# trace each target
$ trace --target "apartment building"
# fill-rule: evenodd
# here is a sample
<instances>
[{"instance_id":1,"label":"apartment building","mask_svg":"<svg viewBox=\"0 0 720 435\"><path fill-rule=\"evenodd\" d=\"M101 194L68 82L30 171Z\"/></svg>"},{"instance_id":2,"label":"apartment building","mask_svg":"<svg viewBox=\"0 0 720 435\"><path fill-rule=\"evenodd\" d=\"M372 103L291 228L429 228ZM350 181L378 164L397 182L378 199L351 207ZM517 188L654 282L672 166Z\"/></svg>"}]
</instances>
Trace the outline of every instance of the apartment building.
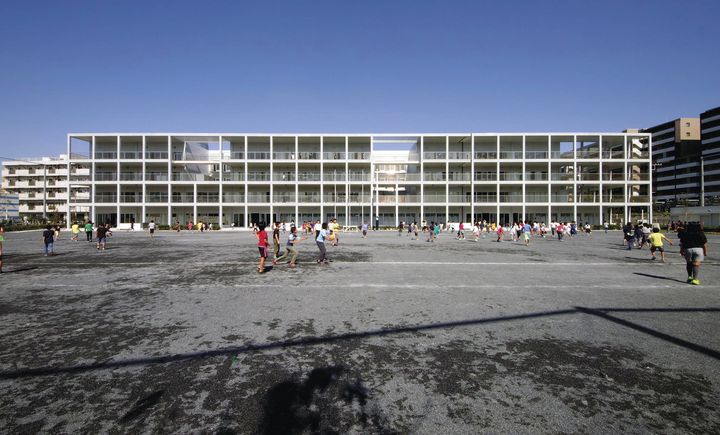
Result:
<instances>
[{"instance_id":1,"label":"apartment building","mask_svg":"<svg viewBox=\"0 0 720 435\"><path fill-rule=\"evenodd\" d=\"M479 219L504 222L526 219L545 221L558 220L596 223L651 219L650 133L571 133L349 134L143 134L88 133L67 135L68 167L89 168L90 179L68 179L64 198L68 221L90 219L119 225L152 220L164 224L204 221L222 226L246 227L254 222L324 220L335 216L342 225L357 225L364 221L389 226L405 221L469 222Z\"/></svg>"},{"instance_id":2,"label":"apartment building","mask_svg":"<svg viewBox=\"0 0 720 435\"><path fill-rule=\"evenodd\" d=\"M69 209L68 185L75 183L72 200L90 202L90 162L79 163L69 166L70 161L65 154L57 158L44 157L40 158L22 158L3 161L2 186L7 192L18 196L18 206L17 210L20 216L30 221L65 220ZM77 212L89 213L89 207L76 207Z\"/></svg>"},{"instance_id":3,"label":"apartment building","mask_svg":"<svg viewBox=\"0 0 720 435\"><path fill-rule=\"evenodd\" d=\"M720 106L706 111L700 115L701 140L702 152L702 168L703 176L701 189L704 193L701 205L704 207L705 203L720 204Z\"/></svg>"},{"instance_id":4,"label":"apartment building","mask_svg":"<svg viewBox=\"0 0 720 435\"><path fill-rule=\"evenodd\" d=\"M20 218L19 211L19 198L17 194L13 194L8 192L3 189L0 189L0 221L4 221L17 220Z\"/></svg>"},{"instance_id":5,"label":"apartment building","mask_svg":"<svg viewBox=\"0 0 720 435\"><path fill-rule=\"evenodd\" d=\"M687 201L695 201L699 200L701 139L700 134L700 118L680 118L641 130L652 135L653 141L652 160L653 164L652 179L653 198L656 204L672 205Z\"/></svg>"}]
</instances>

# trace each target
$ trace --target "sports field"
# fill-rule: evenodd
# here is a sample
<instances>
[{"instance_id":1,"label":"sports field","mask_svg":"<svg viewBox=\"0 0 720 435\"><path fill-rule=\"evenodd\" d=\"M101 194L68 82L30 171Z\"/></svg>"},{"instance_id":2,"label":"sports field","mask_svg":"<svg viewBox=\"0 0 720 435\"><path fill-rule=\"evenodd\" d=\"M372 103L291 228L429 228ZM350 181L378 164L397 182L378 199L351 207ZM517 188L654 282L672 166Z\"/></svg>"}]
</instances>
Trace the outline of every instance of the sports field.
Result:
<instances>
[{"instance_id":1,"label":"sports field","mask_svg":"<svg viewBox=\"0 0 720 435\"><path fill-rule=\"evenodd\" d=\"M534 239L528 248L518 242L458 241L446 232L433 244L394 232L342 234L339 247L328 246L329 265L315 265L317 248L311 239L299 243L299 267L290 270L284 263L258 275L256 239L250 232L158 233L154 241L144 232L115 232L103 253L85 241L71 242L64 230L53 257L43 257L40 232L6 234L4 265L0 283L0 428L7 433L190 432L229 433L491 433L588 432L720 433L720 260L720 237L710 236L709 255L701 270L701 286L686 285L685 265L673 236L666 265L650 259L649 250L624 250L619 232L577 236L574 240Z\"/></svg>"}]
</instances>

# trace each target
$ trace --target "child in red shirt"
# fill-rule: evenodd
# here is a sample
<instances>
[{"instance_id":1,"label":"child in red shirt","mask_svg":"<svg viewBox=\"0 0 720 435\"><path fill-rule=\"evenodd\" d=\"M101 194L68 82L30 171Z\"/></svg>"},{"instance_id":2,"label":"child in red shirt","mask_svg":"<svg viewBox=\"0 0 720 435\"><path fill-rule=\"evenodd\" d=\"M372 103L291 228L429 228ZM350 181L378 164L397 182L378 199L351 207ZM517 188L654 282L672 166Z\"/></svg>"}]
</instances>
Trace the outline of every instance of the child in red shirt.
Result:
<instances>
[{"instance_id":1,"label":"child in red shirt","mask_svg":"<svg viewBox=\"0 0 720 435\"><path fill-rule=\"evenodd\" d=\"M267 255L268 240L268 236L265 230L265 223L260 223L259 225L260 231L257 232L256 235L258 239L258 247L260 255L260 260L258 268L258 273L264 273L265 269L264 266Z\"/></svg>"}]
</instances>

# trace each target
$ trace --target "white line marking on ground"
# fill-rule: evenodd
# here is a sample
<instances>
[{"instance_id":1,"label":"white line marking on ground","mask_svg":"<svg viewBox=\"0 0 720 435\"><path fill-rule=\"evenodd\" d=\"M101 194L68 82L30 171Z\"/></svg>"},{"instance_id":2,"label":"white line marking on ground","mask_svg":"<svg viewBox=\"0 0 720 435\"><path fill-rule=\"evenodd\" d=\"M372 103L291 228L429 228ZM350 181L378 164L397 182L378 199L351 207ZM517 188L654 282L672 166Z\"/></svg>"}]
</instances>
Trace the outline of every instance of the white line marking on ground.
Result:
<instances>
[{"instance_id":1,"label":"white line marking on ground","mask_svg":"<svg viewBox=\"0 0 720 435\"><path fill-rule=\"evenodd\" d=\"M637 286L616 284L594 285L583 284L567 285L545 284L521 285L502 285L486 284L470 285L466 284L450 285L404 284L384 284L378 283L360 284L344 283L339 285L333 284L298 285L280 284L236 284L229 286L236 288L269 288L292 289L321 289L326 288L330 289L347 288L412 289L438 289L457 288L462 289L466 288L475 289L565 289L628 289L635 290ZM681 281L675 284L657 285L643 285L643 289L675 289L679 287L690 287ZM43 284L40 288L55 288L78 287L78 284ZM192 285L193 288L204 288L209 287L216 288L229 287L225 285L220 286L203 284L201 285ZM704 285L695 289L720 288L720 285ZM106 284L98 286L94 285L91 287L116 287L116 285Z\"/></svg>"},{"instance_id":2,"label":"white line marking on ground","mask_svg":"<svg viewBox=\"0 0 720 435\"><path fill-rule=\"evenodd\" d=\"M471 262L401 261L334 261L330 264L351 264L390 265L441 265L450 266L454 265L471 266L540 266L610 266L651 265L664 265L669 266L686 264L683 262L667 263L646 262L648 263L625 262L539 262L535 261L521 262ZM176 264L180 265L185 264L179 261L161 262L58 262L49 260L45 263L12 263L16 265L29 266L95 266L99 265L103 267L120 266L147 266ZM248 265L257 265L258 261L227 261L223 262L192 262L192 266ZM299 262L300 266L311 267L316 263L310 262ZM703 265L716 265L720 263L712 263L704 262Z\"/></svg>"}]
</instances>

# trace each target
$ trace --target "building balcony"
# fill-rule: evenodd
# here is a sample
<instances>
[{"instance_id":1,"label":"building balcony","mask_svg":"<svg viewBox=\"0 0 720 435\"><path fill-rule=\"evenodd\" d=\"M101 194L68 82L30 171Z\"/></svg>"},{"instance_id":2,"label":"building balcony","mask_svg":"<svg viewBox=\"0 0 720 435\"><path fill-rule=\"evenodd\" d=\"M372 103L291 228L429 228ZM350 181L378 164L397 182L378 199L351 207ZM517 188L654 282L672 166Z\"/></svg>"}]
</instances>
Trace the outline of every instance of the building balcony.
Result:
<instances>
[{"instance_id":1,"label":"building balcony","mask_svg":"<svg viewBox=\"0 0 720 435\"><path fill-rule=\"evenodd\" d=\"M295 153L293 152L273 152L273 160L295 160Z\"/></svg>"},{"instance_id":2,"label":"building balcony","mask_svg":"<svg viewBox=\"0 0 720 435\"><path fill-rule=\"evenodd\" d=\"M275 172L272 177L273 181L278 182L293 182L297 179L294 172L283 172L281 173Z\"/></svg>"},{"instance_id":3,"label":"building balcony","mask_svg":"<svg viewBox=\"0 0 720 435\"><path fill-rule=\"evenodd\" d=\"M549 155L550 154L546 151L526 151L525 154L525 158L529 160L540 159L548 159Z\"/></svg>"},{"instance_id":4,"label":"building balcony","mask_svg":"<svg viewBox=\"0 0 720 435\"><path fill-rule=\"evenodd\" d=\"M477 160L493 160L497 159L497 155L498 155L496 151L476 151L474 157Z\"/></svg>"},{"instance_id":5,"label":"building balcony","mask_svg":"<svg viewBox=\"0 0 720 435\"><path fill-rule=\"evenodd\" d=\"M339 193L336 195L333 193L326 194L324 196L324 201L330 203L346 203L347 197L344 193Z\"/></svg>"},{"instance_id":6,"label":"building balcony","mask_svg":"<svg viewBox=\"0 0 720 435\"><path fill-rule=\"evenodd\" d=\"M622 172L612 172L608 173L603 173L602 176L602 180L605 181L614 181L621 182L625 181L625 174Z\"/></svg>"},{"instance_id":7,"label":"building balcony","mask_svg":"<svg viewBox=\"0 0 720 435\"><path fill-rule=\"evenodd\" d=\"M196 202L199 203L219 203L219 193L218 193L197 192L196 198Z\"/></svg>"},{"instance_id":8,"label":"building balcony","mask_svg":"<svg viewBox=\"0 0 720 435\"><path fill-rule=\"evenodd\" d=\"M229 158L232 160L243 160L245 156L244 152L240 151L231 151L229 155Z\"/></svg>"},{"instance_id":9,"label":"building balcony","mask_svg":"<svg viewBox=\"0 0 720 435\"><path fill-rule=\"evenodd\" d=\"M547 181L548 179L548 173L546 172L526 172L525 175L525 181Z\"/></svg>"},{"instance_id":10,"label":"building balcony","mask_svg":"<svg viewBox=\"0 0 720 435\"><path fill-rule=\"evenodd\" d=\"M167 182L169 177L167 173L165 172L149 172L145 174L146 178L146 181L163 181Z\"/></svg>"},{"instance_id":11,"label":"building balcony","mask_svg":"<svg viewBox=\"0 0 720 435\"><path fill-rule=\"evenodd\" d=\"M376 199L377 202L381 204L391 203L395 203L396 201L396 195L392 194L388 195L378 195Z\"/></svg>"},{"instance_id":12,"label":"building balcony","mask_svg":"<svg viewBox=\"0 0 720 435\"><path fill-rule=\"evenodd\" d=\"M497 173L495 172L476 172L474 175L474 181L496 181L497 179Z\"/></svg>"},{"instance_id":13,"label":"building balcony","mask_svg":"<svg viewBox=\"0 0 720 435\"><path fill-rule=\"evenodd\" d=\"M346 175L344 171L343 172L339 172L333 173L332 172L326 173L323 174L323 181L327 181L342 182L346 181Z\"/></svg>"},{"instance_id":14,"label":"building balcony","mask_svg":"<svg viewBox=\"0 0 720 435\"><path fill-rule=\"evenodd\" d=\"M117 174L113 172L96 172L95 175L95 181L117 181Z\"/></svg>"},{"instance_id":15,"label":"building balcony","mask_svg":"<svg viewBox=\"0 0 720 435\"><path fill-rule=\"evenodd\" d=\"M500 155L500 159L507 160L519 160L523 159L523 152L521 151L502 151L498 154Z\"/></svg>"},{"instance_id":16,"label":"building balcony","mask_svg":"<svg viewBox=\"0 0 720 435\"><path fill-rule=\"evenodd\" d=\"M167 203L168 201L168 196L167 194L157 193L147 193L145 200L148 203Z\"/></svg>"},{"instance_id":17,"label":"building balcony","mask_svg":"<svg viewBox=\"0 0 720 435\"><path fill-rule=\"evenodd\" d=\"M549 199L549 195L545 193L526 193L525 198L525 202L530 203L547 203Z\"/></svg>"},{"instance_id":18,"label":"building balcony","mask_svg":"<svg viewBox=\"0 0 720 435\"><path fill-rule=\"evenodd\" d=\"M600 179L600 173L577 173L577 181L599 181Z\"/></svg>"},{"instance_id":19,"label":"building balcony","mask_svg":"<svg viewBox=\"0 0 720 435\"><path fill-rule=\"evenodd\" d=\"M265 193L249 193L247 196L247 202L250 203L269 203L270 201L270 195Z\"/></svg>"},{"instance_id":20,"label":"building balcony","mask_svg":"<svg viewBox=\"0 0 720 435\"><path fill-rule=\"evenodd\" d=\"M398 195L397 200L397 202L402 204L407 203L420 203L421 199L420 195Z\"/></svg>"},{"instance_id":21,"label":"building balcony","mask_svg":"<svg viewBox=\"0 0 720 435\"><path fill-rule=\"evenodd\" d=\"M435 194L429 193L431 194L424 194L423 197L424 202L429 203L445 203L447 198L445 194Z\"/></svg>"},{"instance_id":22,"label":"building balcony","mask_svg":"<svg viewBox=\"0 0 720 435\"><path fill-rule=\"evenodd\" d=\"M320 160L320 153L318 152L299 152L298 155L299 160L311 160L315 161Z\"/></svg>"},{"instance_id":23,"label":"building balcony","mask_svg":"<svg viewBox=\"0 0 720 435\"><path fill-rule=\"evenodd\" d=\"M367 194L364 195L360 194L351 193L349 196L349 201L347 202L354 204L366 203L370 203L371 201L371 195Z\"/></svg>"},{"instance_id":24,"label":"building balcony","mask_svg":"<svg viewBox=\"0 0 720 435\"><path fill-rule=\"evenodd\" d=\"M444 152L435 151L437 152L424 152L423 155L423 159L426 160L444 160L447 158L447 154Z\"/></svg>"},{"instance_id":25,"label":"building balcony","mask_svg":"<svg viewBox=\"0 0 720 435\"><path fill-rule=\"evenodd\" d=\"M352 152L348 153L348 159L353 160L370 160L371 158L371 153L369 152Z\"/></svg>"},{"instance_id":26,"label":"building balcony","mask_svg":"<svg viewBox=\"0 0 720 435\"><path fill-rule=\"evenodd\" d=\"M122 152L122 150L119 154L119 158L122 160L135 160L142 159L142 152Z\"/></svg>"},{"instance_id":27,"label":"building balcony","mask_svg":"<svg viewBox=\"0 0 720 435\"><path fill-rule=\"evenodd\" d=\"M468 193L469 194L455 193L452 193L448 194L448 202L451 203L470 203L471 199L471 195Z\"/></svg>"},{"instance_id":28,"label":"building balcony","mask_svg":"<svg viewBox=\"0 0 720 435\"><path fill-rule=\"evenodd\" d=\"M238 182L240 181L244 181L245 177L245 176L244 172L225 172L223 175L223 180L226 181L234 181Z\"/></svg>"},{"instance_id":29,"label":"building balcony","mask_svg":"<svg viewBox=\"0 0 720 435\"><path fill-rule=\"evenodd\" d=\"M520 194L503 194L501 193L499 197L500 203L519 203L523 202L523 196L520 192Z\"/></svg>"},{"instance_id":30,"label":"building balcony","mask_svg":"<svg viewBox=\"0 0 720 435\"><path fill-rule=\"evenodd\" d=\"M604 195L603 198L603 202L606 203L624 203L626 198L622 195Z\"/></svg>"},{"instance_id":31,"label":"building balcony","mask_svg":"<svg viewBox=\"0 0 720 435\"><path fill-rule=\"evenodd\" d=\"M602 159L624 159L624 151L622 150L603 150L602 154Z\"/></svg>"},{"instance_id":32,"label":"building balcony","mask_svg":"<svg viewBox=\"0 0 720 435\"><path fill-rule=\"evenodd\" d=\"M573 203L574 201L574 195L571 193L554 193L550 195L550 201L553 203Z\"/></svg>"},{"instance_id":33,"label":"building balcony","mask_svg":"<svg viewBox=\"0 0 720 435\"><path fill-rule=\"evenodd\" d=\"M354 173L352 172L348 174L348 181L353 182L365 182L370 181L370 174L368 173Z\"/></svg>"},{"instance_id":34,"label":"building balcony","mask_svg":"<svg viewBox=\"0 0 720 435\"><path fill-rule=\"evenodd\" d=\"M145 154L145 158L148 160L168 160L169 156L169 152L157 151L147 151Z\"/></svg>"},{"instance_id":35,"label":"building balcony","mask_svg":"<svg viewBox=\"0 0 720 435\"><path fill-rule=\"evenodd\" d=\"M269 172L248 172L247 175L247 181L250 182L267 182L271 180L271 176Z\"/></svg>"},{"instance_id":36,"label":"building balcony","mask_svg":"<svg viewBox=\"0 0 720 435\"><path fill-rule=\"evenodd\" d=\"M450 172L449 174L448 172L448 181L453 182L469 182L471 179L471 174L469 173Z\"/></svg>"},{"instance_id":37,"label":"building balcony","mask_svg":"<svg viewBox=\"0 0 720 435\"><path fill-rule=\"evenodd\" d=\"M347 157L346 156L345 152L324 152L323 155L323 159L326 160L343 160Z\"/></svg>"},{"instance_id":38,"label":"building balcony","mask_svg":"<svg viewBox=\"0 0 720 435\"><path fill-rule=\"evenodd\" d=\"M273 196L273 202L278 203L295 203L296 201L296 197L294 193L274 193Z\"/></svg>"},{"instance_id":39,"label":"building balcony","mask_svg":"<svg viewBox=\"0 0 720 435\"><path fill-rule=\"evenodd\" d=\"M497 201L497 194L495 193L476 192L474 196L474 202L479 203L496 203Z\"/></svg>"},{"instance_id":40,"label":"building balcony","mask_svg":"<svg viewBox=\"0 0 720 435\"><path fill-rule=\"evenodd\" d=\"M601 194L598 193L594 194L581 194L577 195L577 202L580 203L599 203L600 201L600 195Z\"/></svg>"},{"instance_id":41,"label":"building balcony","mask_svg":"<svg viewBox=\"0 0 720 435\"><path fill-rule=\"evenodd\" d=\"M302 192L298 194L298 203L320 203L320 195L319 193L315 194L310 194L302 193Z\"/></svg>"},{"instance_id":42,"label":"building balcony","mask_svg":"<svg viewBox=\"0 0 720 435\"><path fill-rule=\"evenodd\" d=\"M636 196L630 196L629 201L631 203L646 203L650 202L650 200L649 196L645 195L638 195Z\"/></svg>"},{"instance_id":43,"label":"building balcony","mask_svg":"<svg viewBox=\"0 0 720 435\"><path fill-rule=\"evenodd\" d=\"M499 180L502 181L522 181L523 179L523 175L522 173L514 172L500 172L499 176Z\"/></svg>"},{"instance_id":44,"label":"building balcony","mask_svg":"<svg viewBox=\"0 0 720 435\"><path fill-rule=\"evenodd\" d=\"M95 152L94 156L96 160L116 160L117 158L117 152Z\"/></svg>"},{"instance_id":45,"label":"building balcony","mask_svg":"<svg viewBox=\"0 0 720 435\"><path fill-rule=\"evenodd\" d=\"M552 159L574 159L574 155L573 151L551 151L550 155Z\"/></svg>"},{"instance_id":46,"label":"building balcony","mask_svg":"<svg viewBox=\"0 0 720 435\"><path fill-rule=\"evenodd\" d=\"M173 203L195 203L193 195L194 194L188 193L183 194L179 193L173 193L171 197L172 204Z\"/></svg>"},{"instance_id":47,"label":"building balcony","mask_svg":"<svg viewBox=\"0 0 720 435\"><path fill-rule=\"evenodd\" d=\"M433 182L442 182L446 181L446 174L441 172L433 173L429 172L425 172L423 176L424 181Z\"/></svg>"},{"instance_id":48,"label":"building balcony","mask_svg":"<svg viewBox=\"0 0 720 435\"><path fill-rule=\"evenodd\" d=\"M233 193L223 192L223 197L222 195L223 203L242 203L246 200L244 194L240 193Z\"/></svg>"},{"instance_id":49,"label":"building balcony","mask_svg":"<svg viewBox=\"0 0 720 435\"><path fill-rule=\"evenodd\" d=\"M471 153L469 152L449 152L448 155L448 159L451 160L470 160L471 158Z\"/></svg>"},{"instance_id":50,"label":"building balcony","mask_svg":"<svg viewBox=\"0 0 720 435\"><path fill-rule=\"evenodd\" d=\"M143 201L143 195L140 193L136 194L121 194L119 198L121 203L142 203Z\"/></svg>"},{"instance_id":51,"label":"building balcony","mask_svg":"<svg viewBox=\"0 0 720 435\"><path fill-rule=\"evenodd\" d=\"M300 172L297 176L297 181L300 182L317 182L321 181L321 176L320 172Z\"/></svg>"},{"instance_id":52,"label":"building balcony","mask_svg":"<svg viewBox=\"0 0 720 435\"><path fill-rule=\"evenodd\" d=\"M117 194L113 193L96 193L94 202L99 203L117 203Z\"/></svg>"},{"instance_id":53,"label":"building balcony","mask_svg":"<svg viewBox=\"0 0 720 435\"><path fill-rule=\"evenodd\" d=\"M574 179L574 174L572 173L552 173L551 176L551 180L554 181L573 181Z\"/></svg>"},{"instance_id":54,"label":"building balcony","mask_svg":"<svg viewBox=\"0 0 720 435\"><path fill-rule=\"evenodd\" d=\"M247 160L270 160L271 156L271 152L264 152L250 151L252 152L248 152L246 156Z\"/></svg>"},{"instance_id":55,"label":"building balcony","mask_svg":"<svg viewBox=\"0 0 720 435\"><path fill-rule=\"evenodd\" d=\"M139 172L121 172L120 175L120 181L142 181L143 179L143 173Z\"/></svg>"}]
</instances>

